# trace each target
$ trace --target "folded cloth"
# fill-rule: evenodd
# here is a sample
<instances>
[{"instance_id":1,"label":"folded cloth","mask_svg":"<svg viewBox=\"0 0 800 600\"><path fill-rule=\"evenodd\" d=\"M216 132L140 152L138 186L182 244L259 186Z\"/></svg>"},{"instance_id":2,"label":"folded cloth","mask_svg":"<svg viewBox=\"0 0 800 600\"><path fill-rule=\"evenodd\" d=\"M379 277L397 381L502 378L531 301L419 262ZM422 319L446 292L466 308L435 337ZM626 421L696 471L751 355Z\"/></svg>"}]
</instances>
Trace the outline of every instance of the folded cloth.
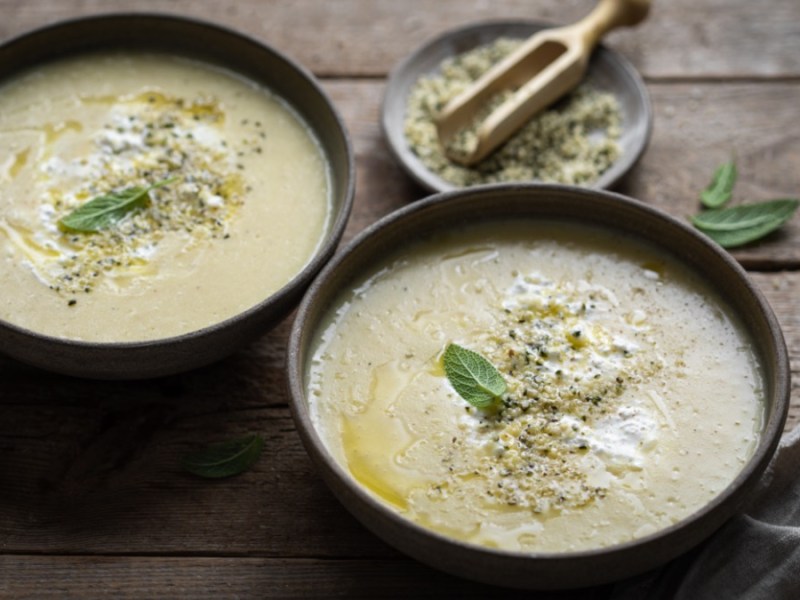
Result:
<instances>
[{"instance_id":1,"label":"folded cloth","mask_svg":"<svg viewBox=\"0 0 800 600\"><path fill-rule=\"evenodd\" d=\"M736 600L741 599L800 600L800 425L783 437L775 456L743 513L733 518L700 547L658 569L615 585L609 597L613 600Z\"/></svg>"}]
</instances>

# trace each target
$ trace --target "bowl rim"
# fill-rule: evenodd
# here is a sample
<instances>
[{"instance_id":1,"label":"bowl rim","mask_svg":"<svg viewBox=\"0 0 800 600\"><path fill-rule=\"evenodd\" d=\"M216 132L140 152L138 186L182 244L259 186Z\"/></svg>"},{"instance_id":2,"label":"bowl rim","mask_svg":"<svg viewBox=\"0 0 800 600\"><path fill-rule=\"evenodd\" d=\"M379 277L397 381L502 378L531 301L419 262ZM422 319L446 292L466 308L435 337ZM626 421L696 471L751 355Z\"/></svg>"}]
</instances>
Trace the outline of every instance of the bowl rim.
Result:
<instances>
[{"instance_id":1,"label":"bowl rim","mask_svg":"<svg viewBox=\"0 0 800 600\"><path fill-rule=\"evenodd\" d=\"M678 536L728 505L729 509L716 529L737 512L767 467L779 443L789 408L791 386L788 353L780 325L765 297L750 279L742 266L726 251L688 225L654 207L611 191L554 184L497 184L438 193L388 214L358 234L323 269L309 288L298 309L290 334L286 360L287 386L290 408L303 444L325 481L352 514L377 535L408 554L451 573L495 584L499 582L481 574L464 572L446 562L417 550L414 544L401 547L374 524L376 520L394 531L405 530L417 541L423 540L436 546L453 548L484 560L538 561L552 565L566 562L621 559L632 552ZM320 325L320 319L334 304L338 295L347 289L335 285L337 273L342 269L346 274L343 279L348 285L370 271L379 261L376 257L351 259L355 252L387 229L402 228L409 218L448 203L458 204L474 197L491 197L496 194L508 194L540 196L552 193L601 197L636 211L691 236L720 261L720 268L728 269L756 304L767 326L770 347L758 355L760 364L774 355L774 388L771 395L772 410L769 415L765 413L758 443L747 463L727 486L709 502L676 523L639 538L616 545L571 552L528 552L488 548L452 538L424 527L392 510L366 491L330 453L311 419L305 387L309 346ZM343 485L345 495L371 514L364 516L340 498L334 484ZM656 248L669 254L696 273L700 267L680 257L660 243L652 243ZM670 559L703 541L709 534L672 553ZM426 232L447 230L447 225L433 225ZM641 240L646 239L629 229L621 228L625 233ZM538 589L559 589L570 586L548 584ZM597 580L583 585L610 582L601 575ZM591 226L591 216L576 221ZM749 336L755 337L752 328L742 323ZM614 226L604 223L595 226L613 230ZM562 216L549 216L550 220L568 220ZM739 317L741 311L730 305L732 312ZM350 260L355 260L355 268L348 272ZM504 582L515 587L532 587ZM718 286L709 284L718 293ZM633 575L646 569L625 574ZM469 224L477 224L473 217Z\"/></svg>"},{"instance_id":2,"label":"bowl rim","mask_svg":"<svg viewBox=\"0 0 800 600\"><path fill-rule=\"evenodd\" d=\"M98 349L121 350L147 349L180 345L185 342L210 336L236 323L250 319L273 305L279 307L308 284L334 253L340 242L348 222L354 201L356 178L355 157L349 132L337 107L310 70L278 49L259 39L232 28L195 17L166 12L146 11L126 11L87 15L61 20L37 27L0 42L0 54L5 52L17 45L27 43L36 38L88 24L98 27L111 22L135 19L168 23L211 31L249 45L258 51L270 55L295 72L324 102L330 112L343 148L347 172L342 174L344 189L339 210L330 212L335 216L328 224L318 246L302 269L276 291L254 305L221 321L183 334L148 340L121 342L92 342L48 335L0 319L0 335L4 331L31 338L66 349ZM8 74L0 78L0 85L38 64L44 64L64 58L94 52L97 48L71 48L62 54L52 54L46 59L10 70ZM293 103L286 101L302 119L305 125L316 135L307 122L307 117L295 109ZM103 47L109 49L131 47L124 42ZM191 53L176 51L179 55L191 58ZM239 74L234 66L227 69L235 74ZM208 59L199 58L200 62L209 63ZM163 47L156 51L167 52ZM241 75L250 81L254 78ZM256 81L257 85L267 86Z\"/></svg>"},{"instance_id":3,"label":"bowl rim","mask_svg":"<svg viewBox=\"0 0 800 600\"><path fill-rule=\"evenodd\" d=\"M399 61L389 72L381 105L381 129L391 154L409 176L418 184L432 193L437 193L467 189L458 187L430 171L409 149L401 130L395 136L393 122L390 116L390 106L398 95L404 91L400 86L401 75L426 56L431 49L450 40L465 37L483 30L510 28L530 28L530 33L563 25L552 21L521 19L494 19L468 24L444 31L426 40L419 47ZM653 125L653 109L649 91L642 77L630 61L624 55L599 42L593 53L593 61L597 57L615 63L621 74L631 83L630 90L641 104L644 126L643 136L637 137L631 153L622 156L592 183L583 187L591 189L611 189L639 162L651 140ZM548 185L567 185L535 181L517 183ZM468 188L486 185L515 185L511 182L504 184L477 184ZM402 93L405 105L407 95Z\"/></svg>"}]
</instances>

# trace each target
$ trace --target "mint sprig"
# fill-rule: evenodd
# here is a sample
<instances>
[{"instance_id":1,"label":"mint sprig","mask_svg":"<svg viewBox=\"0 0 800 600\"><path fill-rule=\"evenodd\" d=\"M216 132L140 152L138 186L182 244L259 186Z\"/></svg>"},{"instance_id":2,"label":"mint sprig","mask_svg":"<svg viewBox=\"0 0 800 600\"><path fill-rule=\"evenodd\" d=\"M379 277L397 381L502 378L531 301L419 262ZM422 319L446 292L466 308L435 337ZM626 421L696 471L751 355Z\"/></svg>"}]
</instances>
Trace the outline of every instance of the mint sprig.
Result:
<instances>
[{"instance_id":1,"label":"mint sprig","mask_svg":"<svg viewBox=\"0 0 800 600\"><path fill-rule=\"evenodd\" d=\"M500 397L506 390L506 384L502 376L491 363L479 354L451 342L447 347L443 356L443 361L445 373L449 381L457 393L465 400L474 406L480 408L488 407Z\"/></svg>"},{"instance_id":2,"label":"mint sprig","mask_svg":"<svg viewBox=\"0 0 800 600\"><path fill-rule=\"evenodd\" d=\"M119 191L113 191L96 197L82 205L58 221L59 228L66 232L93 233L109 227L121 219L130 212L147 205L150 191L167 185L176 181L178 178L169 178L146 187L133 186Z\"/></svg>"},{"instance_id":3,"label":"mint sprig","mask_svg":"<svg viewBox=\"0 0 800 600\"><path fill-rule=\"evenodd\" d=\"M768 200L763 202L744 204L722 208L730 200L737 175L736 166L732 160L718 168L709 187L701 193L701 201L704 206L711 209L690 217L694 226L724 248L734 248L757 240L776 230L790 219L800 204L800 200L792 198Z\"/></svg>"},{"instance_id":4,"label":"mint sprig","mask_svg":"<svg viewBox=\"0 0 800 600\"><path fill-rule=\"evenodd\" d=\"M732 207L709 210L692 217L692 221L695 226L722 246L726 248L736 247L756 240L777 229L791 218L800 203L799 199L777 199L758 203L743 204Z\"/></svg>"},{"instance_id":5,"label":"mint sprig","mask_svg":"<svg viewBox=\"0 0 800 600\"><path fill-rule=\"evenodd\" d=\"M738 174L735 162L732 160L720 166L716 171L711 182L707 188L701 192L700 198L703 205L708 208L717 208L722 206L730 200L732 193Z\"/></svg>"},{"instance_id":6,"label":"mint sprig","mask_svg":"<svg viewBox=\"0 0 800 600\"><path fill-rule=\"evenodd\" d=\"M239 474L250 468L260 456L264 443L264 439L255 433L244 437L224 442L213 444L197 452L183 458L182 463L184 470L201 477L208 478L224 478Z\"/></svg>"}]
</instances>

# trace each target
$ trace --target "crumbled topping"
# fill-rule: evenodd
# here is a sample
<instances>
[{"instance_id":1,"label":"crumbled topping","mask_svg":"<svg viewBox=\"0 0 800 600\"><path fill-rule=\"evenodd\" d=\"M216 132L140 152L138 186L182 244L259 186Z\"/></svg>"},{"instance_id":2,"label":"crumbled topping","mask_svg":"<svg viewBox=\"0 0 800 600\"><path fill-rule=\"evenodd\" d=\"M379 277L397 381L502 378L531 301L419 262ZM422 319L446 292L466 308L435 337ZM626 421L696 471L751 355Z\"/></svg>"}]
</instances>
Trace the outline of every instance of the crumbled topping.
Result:
<instances>
[{"instance_id":1,"label":"crumbled topping","mask_svg":"<svg viewBox=\"0 0 800 600\"><path fill-rule=\"evenodd\" d=\"M409 96L404 131L410 148L429 169L447 181L460 187L489 183L537 180L578 185L592 183L617 160L620 154L621 116L619 104L612 94L598 91L585 83L555 105L537 115L496 152L472 167L465 167L454 163L445 156L440 145L434 120L444 106L492 66L520 46L521 40L501 38L494 42L446 60L437 74L421 78L414 86ZM459 133L452 143L456 152L469 153L476 143L477 126L490 111L507 99L513 92L509 90L493 97L476 118L477 123Z\"/></svg>"},{"instance_id":2,"label":"crumbled topping","mask_svg":"<svg viewBox=\"0 0 800 600\"><path fill-rule=\"evenodd\" d=\"M86 156L68 162L55 155L43 163L41 170L51 184L39 212L44 231L37 242L57 258L36 271L53 290L71 294L91 292L99 279L120 271L135 272L146 267L164 236L175 231L186 234L186 245L190 246L203 240L228 238L230 221L243 201L246 185L235 155L219 132L226 116L216 99L199 97L190 101L153 91L119 100L112 109L110 120L91 139L91 148ZM72 233L59 231L57 221L94 197L136 186L145 188L157 182L173 178L175 182L149 192L147 209L132 211L110 228L94 233ZM246 140L247 152L260 152L256 133L251 140ZM63 181L79 181L76 189L65 189Z\"/></svg>"},{"instance_id":3,"label":"crumbled topping","mask_svg":"<svg viewBox=\"0 0 800 600\"><path fill-rule=\"evenodd\" d=\"M608 469L641 468L642 453L652 445L656 421L640 408L628 406L620 400L627 387L659 372L664 364L639 351L640 344L649 343L646 319L641 314L617 316L614 293L605 288L588 284L556 283L537 276L519 277L502 310L500 334L486 336L480 343L480 351L503 374L508 387L500 405L490 411L467 407L465 421L473 431L469 434L486 448L486 455L474 473L485 480L487 497L509 505L529 508L536 513L579 507L605 496L607 489L602 478L592 478L585 455L592 454L604 460ZM463 442L455 438L454 446Z\"/></svg>"}]
</instances>

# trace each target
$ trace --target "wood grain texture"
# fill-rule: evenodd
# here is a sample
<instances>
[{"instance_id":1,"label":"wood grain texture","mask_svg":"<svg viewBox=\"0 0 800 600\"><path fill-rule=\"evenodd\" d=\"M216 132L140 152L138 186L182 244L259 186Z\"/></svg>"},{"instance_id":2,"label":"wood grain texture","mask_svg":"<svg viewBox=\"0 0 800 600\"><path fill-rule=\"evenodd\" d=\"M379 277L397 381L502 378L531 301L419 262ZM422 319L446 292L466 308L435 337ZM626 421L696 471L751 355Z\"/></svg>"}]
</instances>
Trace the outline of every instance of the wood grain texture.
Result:
<instances>
[{"instance_id":1,"label":"wood grain texture","mask_svg":"<svg viewBox=\"0 0 800 600\"><path fill-rule=\"evenodd\" d=\"M756 86L744 83L653 83L649 87L654 110L654 131L648 148L639 164L621 181L615 190L656 207L684 221L700 209L699 194L708 184L716 166L736 156L739 172L733 202L749 202L781 197L800 197L800 122L796 101L800 96L800 82L764 82ZM346 239L381 216L429 193L415 185L392 157L382 136L379 120L384 82L368 80L325 80L324 87L342 113L352 137L357 157L358 179L356 201ZM747 268L762 270L796 269L800 266L800 216L795 216L785 227L762 241L732 253Z\"/></svg>"},{"instance_id":2,"label":"wood grain texture","mask_svg":"<svg viewBox=\"0 0 800 600\"><path fill-rule=\"evenodd\" d=\"M594 4L594 0L505 0L499 3L482 0L337 0L331 3L318 0L240 0L231 3L212 0L141 0L137 2L113 0L0 0L0 38L75 16L122 11L165 12L195 17L225 25L259 38L294 57L317 74L332 77L352 76L383 77L396 62L427 40L449 29L486 20L519 19L569 23L582 18ZM627 56L647 78L711 77L716 78L800 77L800 35L796 26L800 13L797 0L771 0L757 3L750 0L663 0L655 2L650 16L638 29L611 32L607 43Z\"/></svg>"},{"instance_id":3,"label":"wood grain texture","mask_svg":"<svg viewBox=\"0 0 800 600\"><path fill-rule=\"evenodd\" d=\"M220 364L179 376L147 382L98 383L41 373L7 359L0 361L0 379L8 383L0 389L0 534L2 551L19 553L187 555L335 558L397 557L397 553L377 539L347 514L316 475L292 424L282 383L283 357L268 358L275 348L284 347L288 333L286 324ZM206 481L181 472L179 458L207 442L231 438L253 432L261 433L266 439L265 453L252 471L224 481ZM800 271L753 275L781 322L789 345L795 381L800 381L800 319L795 302L800 293ZM800 389L795 385L788 428L800 422Z\"/></svg>"},{"instance_id":4,"label":"wood grain texture","mask_svg":"<svg viewBox=\"0 0 800 600\"><path fill-rule=\"evenodd\" d=\"M83 599L87 597L112 597L119 600L149 598L186 599L190 600L232 598L288 599L337 598L374 600L381 599L434 599L449 598L553 600L604 600L613 588L608 586L563 593L534 593L494 587L459 579L433 570L412 561L397 560L331 561L312 559L204 558L90 557L0 556L0 572L15 573L13 577L0 579L0 597L18 600L52 600ZM47 581L42 580L41 573L48 573Z\"/></svg>"},{"instance_id":5,"label":"wood grain texture","mask_svg":"<svg viewBox=\"0 0 800 600\"><path fill-rule=\"evenodd\" d=\"M778 272L776 273L751 273L751 277L764 294L780 322L787 345L792 374L791 401L785 432L800 426L800 310L798 310L798 299L800 299L800 272Z\"/></svg>"},{"instance_id":6,"label":"wood grain texture","mask_svg":"<svg viewBox=\"0 0 800 600\"><path fill-rule=\"evenodd\" d=\"M232 597L461 598L523 597L597 600L608 597L609 587L564 594L522 594L478 585L439 573L404 557L369 533L341 506L317 476L291 421L284 386L284 355L291 319L219 364L182 375L145 382L93 382L51 375L0 356L0 598L228 598ZM796 0L661 0L640 30L612 33L608 44L624 53L647 76L655 111L655 131L643 160L617 189L682 219L699 209L697 196L718 164L735 153L741 174L734 199L741 201L800 195L800 128L797 101L800 96L800 3ZM387 70L425 40L449 28L488 19L522 18L569 22L585 15L595 0L407 0L289 0L221 2L201 0L0 0L0 40L64 18L105 12L152 11L192 15L235 28L276 46L315 72L341 112L352 136L357 162L357 193L346 241L380 217L425 195L392 159L377 124ZM734 252L766 295L784 328L794 379L788 429L800 423L800 216L780 232L754 246ZM265 453L252 470L234 479L207 482L181 472L179 458L205 444L255 431L266 437Z\"/></svg>"}]
</instances>

